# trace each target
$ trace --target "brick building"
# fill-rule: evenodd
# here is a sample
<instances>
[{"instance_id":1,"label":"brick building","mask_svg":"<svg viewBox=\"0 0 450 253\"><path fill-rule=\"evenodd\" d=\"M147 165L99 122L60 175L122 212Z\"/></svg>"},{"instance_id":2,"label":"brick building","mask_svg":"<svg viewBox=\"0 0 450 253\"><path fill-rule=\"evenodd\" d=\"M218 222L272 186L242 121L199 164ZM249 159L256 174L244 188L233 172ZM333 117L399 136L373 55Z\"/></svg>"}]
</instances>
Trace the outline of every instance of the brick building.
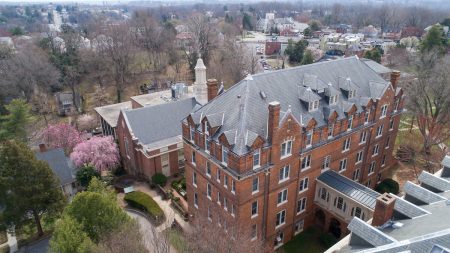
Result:
<instances>
[{"instance_id":1,"label":"brick building","mask_svg":"<svg viewBox=\"0 0 450 253\"><path fill-rule=\"evenodd\" d=\"M241 231L248 231L254 239L262 239L271 247L277 248L289 240L297 233L316 222L315 215L318 209L328 214L325 223L329 224L333 213L314 202L318 177L329 169L340 175L373 188L381 180L387 176L388 169L396 162L392 154L392 150L396 136L403 102L401 89L396 87L399 76L398 72L392 72L391 83L385 80L363 61L356 57L319 63L249 76L218 97L208 96L208 103L185 118L182 123L183 132L189 212L196 216L207 216L213 224L239 224ZM340 222L338 227L342 232L340 236L345 235L346 220L336 217ZM208 82L208 90L215 88L217 84Z\"/></svg>"}]
</instances>

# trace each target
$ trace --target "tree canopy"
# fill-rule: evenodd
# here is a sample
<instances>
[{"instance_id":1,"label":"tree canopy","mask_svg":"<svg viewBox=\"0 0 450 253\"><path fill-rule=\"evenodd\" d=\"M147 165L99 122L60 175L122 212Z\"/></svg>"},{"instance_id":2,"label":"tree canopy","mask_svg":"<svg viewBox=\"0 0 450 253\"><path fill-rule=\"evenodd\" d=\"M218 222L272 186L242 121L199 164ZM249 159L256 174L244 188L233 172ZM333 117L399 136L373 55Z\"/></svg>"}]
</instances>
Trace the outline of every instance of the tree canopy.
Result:
<instances>
[{"instance_id":1,"label":"tree canopy","mask_svg":"<svg viewBox=\"0 0 450 253\"><path fill-rule=\"evenodd\" d=\"M431 52L433 50L438 50L441 54L445 54L447 45L448 44L447 39L443 30L443 27L440 25L435 25L431 27L431 28L428 32L423 40L422 40L420 49L422 54Z\"/></svg>"},{"instance_id":2,"label":"tree canopy","mask_svg":"<svg viewBox=\"0 0 450 253\"><path fill-rule=\"evenodd\" d=\"M113 169L119 164L119 156L118 149L116 144L111 136L104 137L94 137L88 140L82 142L76 145L72 152L70 156L71 160L75 163L76 166L81 166L85 164L91 164L99 171Z\"/></svg>"},{"instance_id":3,"label":"tree canopy","mask_svg":"<svg viewBox=\"0 0 450 253\"><path fill-rule=\"evenodd\" d=\"M92 181L90 180L95 177L99 179L100 175L95 168L91 165L83 165L82 167L77 170L76 177L77 181L79 182L81 186L86 187L90 184L88 183Z\"/></svg>"},{"instance_id":4,"label":"tree canopy","mask_svg":"<svg viewBox=\"0 0 450 253\"><path fill-rule=\"evenodd\" d=\"M34 153L25 144L14 141L6 141L0 147L0 205L4 206L2 223L9 227L14 225L19 227L33 219L36 224L39 236L44 234L41 224L41 218L44 214L48 216L57 216L62 210L65 204L65 198L60 189L58 180L46 162L37 160Z\"/></svg>"},{"instance_id":5,"label":"tree canopy","mask_svg":"<svg viewBox=\"0 0 450 253\"><path fill-rule=\"evenodd\" d=\"M7 105L5 107L8 112L8 114L0 118L0 140L14 139L21 141L26 141L27 133L26 129L28 125L32 122L33 118L30 113L30 107L24 100L18 99L14 99Z\"/></svg>"},{"instance_id":6,"label":"tree canopy","mask_svg":"<svg viewBox=\"0 0 450 253\"><path fill-rule=\"evenodd\" d=\"M381 49L375 48L369 51L366 51L364 55L364 58L370 59L378 63L381 63L381 58L382 54L380 50Z\"/></svg>"},{"instance_id":7,"label":"tree canopy","mask_svg":"<svg viewBox=\"0 0 450 253\"><path fill-rule=\"evenodd\" d=\"M308 47L308 42L305 40L301 40L297 42L294 43L292 40L289 40L287 48L285 50L285 54L289 56L289 61L292 63L297 63L297 64L302 62L307 45Z\"/></svg>"}]
</instances>

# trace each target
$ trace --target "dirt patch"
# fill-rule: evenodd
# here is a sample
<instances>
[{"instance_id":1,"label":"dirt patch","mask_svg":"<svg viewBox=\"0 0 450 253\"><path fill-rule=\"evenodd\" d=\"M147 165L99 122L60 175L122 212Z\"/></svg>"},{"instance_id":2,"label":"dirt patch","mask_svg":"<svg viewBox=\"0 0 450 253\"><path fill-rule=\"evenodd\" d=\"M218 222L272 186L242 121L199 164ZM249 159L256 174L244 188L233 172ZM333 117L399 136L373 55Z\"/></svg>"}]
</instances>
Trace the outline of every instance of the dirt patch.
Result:
<instances>
[{"instance_id":1,"label":"dirt patch","mask_svg":"<svg viewBox=\"0 0 450 253\"><path fill-rule=\"evenodd\" d=\"M400 190L401 194L403 191L403 187L406 182L409 181L416 183L418 182L417 178L412 165L400 162L398 162L396 166L392 168L391 173L391 178L399 183ZM422 171L422 169L417 166L416 165L416 170L418 176Z\"/></svg>"}]
</instances>

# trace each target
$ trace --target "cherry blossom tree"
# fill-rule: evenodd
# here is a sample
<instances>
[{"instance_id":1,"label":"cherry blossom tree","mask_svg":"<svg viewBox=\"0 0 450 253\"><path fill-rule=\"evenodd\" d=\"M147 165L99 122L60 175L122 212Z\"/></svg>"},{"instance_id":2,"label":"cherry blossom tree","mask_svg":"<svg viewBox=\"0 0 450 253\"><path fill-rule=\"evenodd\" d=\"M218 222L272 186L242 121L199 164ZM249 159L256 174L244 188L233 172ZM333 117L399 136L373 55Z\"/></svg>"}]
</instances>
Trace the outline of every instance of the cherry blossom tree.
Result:
<instances>
[{"instance_id":1,"label":"cherry blossom tree","mask_svg":"<svg viewBox=\"0 0 450 253\"><path fill-rule=\"evenodd\" d=\"M50 148L63 148L66 154L70 154L75 146L83 141L81 133L74 127L69 124L65 123L59 123L61 124L49 125L44 129L40 135L40 140L44 143Z\"/></svg>"},{"instance_id":2,"label":"cherry blossom tree","mask_svg":"<svg viewBox=\"0 0 450 253\"><path fill-rule=\"evenodd\" d=\"M116 144L111 136L104 137L94 137L88 140L82 142L75 146L73 151L70 156L71 159L77 167L82 166L86 164L91 164L99 171L107 170L112 169L119 164L119 156L118 149Z\"/></svg>"}]
</instances>

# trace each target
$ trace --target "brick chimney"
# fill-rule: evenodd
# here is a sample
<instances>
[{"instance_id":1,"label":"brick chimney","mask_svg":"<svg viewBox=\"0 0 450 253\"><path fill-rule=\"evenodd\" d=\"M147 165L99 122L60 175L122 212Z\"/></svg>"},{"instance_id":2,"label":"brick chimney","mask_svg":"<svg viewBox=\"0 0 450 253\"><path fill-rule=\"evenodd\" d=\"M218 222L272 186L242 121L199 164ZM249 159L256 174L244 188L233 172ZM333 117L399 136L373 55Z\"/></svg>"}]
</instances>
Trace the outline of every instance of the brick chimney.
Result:
<instances>
[{"instance_id":1,"label":"brick chimney","mask_svg":"<svg viewBox=\"0 0 450 253\"><path fill-rule=\"evenodd\" d=\"M376 200L376 204L373 216L372 224L370 225L376 226L380 226L384 224L392 218L394 210L395 201L395 197L392 196L387 193L382 194L384 195L379 196Z\"/></svg>"},{"instance_id":2,"label":"brick chimney","mask_svg":"<svg viewBox=\"0 0 450 253\"><path fill-rule=\"evenodd\" d=\"M207 96L208 102L215 98L217 96L219 87L219 83L218 83L217 79L208 79L207 82Z\"/></svg>"},{"instance_id":3,"label":"brick chimney","mask_svg":"<svg viewBox=\"0 0 450 253\"><path fill-rule=\"evenodd\" d=\"M272 143L273 142L273 138L275 133L278 129L279 124L280 112L281 107L279 102L277 101L272 101L271 103L270 101L268 108L269 112L268 121L268 142Z\"/></svg>"},{"instance_id":4,"label":"brick chimney","mask_svg":"<svg viewBox=\"0 0 450 253\"><path fill-rule=\"evenodd\" d=\"M39 143L39 151L42 153L47 151L46 144L45 143L41 143L40 145Z\"/></svg>"},{"instance_id":5,"label":"brick chimney","mask_svg":"<svg viewBox=\"0 0 450 253\"><path fill-rule=\"evenodd\" d=\"M390 77L390 81L394 89L395 89L399 81L401 72L399 71L394 70L393 72L392 70Z\"/></svg>"}]
</instances>

